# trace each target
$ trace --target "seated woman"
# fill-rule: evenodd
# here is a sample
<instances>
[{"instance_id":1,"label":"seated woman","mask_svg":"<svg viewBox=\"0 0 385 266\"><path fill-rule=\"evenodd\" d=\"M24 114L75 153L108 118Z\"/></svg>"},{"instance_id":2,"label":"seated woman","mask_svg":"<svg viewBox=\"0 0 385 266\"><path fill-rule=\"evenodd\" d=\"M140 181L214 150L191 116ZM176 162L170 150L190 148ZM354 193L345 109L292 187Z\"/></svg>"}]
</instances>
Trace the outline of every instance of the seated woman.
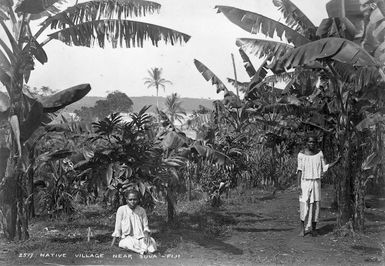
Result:
<instances>
[{"instance_id":1,"label":"seated woman","mask_svg":"<svg viewBox=\"0 0 385 266\"><path fill-rule=\"evenodd\" d=\"M132 189L127 192L127 205L120 206L117 211L116 218L115 229L112 235L113 239L111 245L113 246L117 237L121 238L119 243L119 247L133 251L141 254L148 253L152 253L156 251L157 247L156 243L154 239L150 237L150 231L148 225L148 221L147 217L146 212L142 207L138 206L140 194L137 190Z\"/></svg>"}]
</instances>

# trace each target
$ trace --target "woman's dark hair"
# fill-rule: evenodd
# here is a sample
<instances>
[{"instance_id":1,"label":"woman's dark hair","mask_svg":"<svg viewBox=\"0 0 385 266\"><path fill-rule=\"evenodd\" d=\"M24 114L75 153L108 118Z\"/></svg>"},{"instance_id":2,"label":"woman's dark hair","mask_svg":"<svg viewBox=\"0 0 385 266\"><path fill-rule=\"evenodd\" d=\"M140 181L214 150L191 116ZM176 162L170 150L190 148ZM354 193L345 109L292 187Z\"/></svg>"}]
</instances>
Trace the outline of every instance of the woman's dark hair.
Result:
<instances>
[{"instance_id":1,"label":"woman's dark hair","mask_svg":"<svg viewBox=\"0 0 385 266\"><path fill-rule=\"evenodd\" d=\"M129 198L127 197L131 194L136 194L136 195L138 198L139 200L141 197L141 196L138 190L134 189L130 188L132 189L128 189L124 194L125 198Z\"/></svg>"}]
</instances>

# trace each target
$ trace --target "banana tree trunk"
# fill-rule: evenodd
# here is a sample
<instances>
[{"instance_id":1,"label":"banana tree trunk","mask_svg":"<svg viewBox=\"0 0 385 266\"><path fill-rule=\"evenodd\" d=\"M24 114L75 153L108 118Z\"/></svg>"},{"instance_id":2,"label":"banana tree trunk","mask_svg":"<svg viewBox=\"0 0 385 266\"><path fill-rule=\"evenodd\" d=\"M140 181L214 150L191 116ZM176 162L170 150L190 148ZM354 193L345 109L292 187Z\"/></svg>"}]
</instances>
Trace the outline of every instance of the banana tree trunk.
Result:
<instances>
[{"instance_id":1,"label":"banana tree trunk","mask_svg":"<svg viewBox=\"0 0 385 266\"><path fill-rule=\"evenodd\" d=\"M4 233L6 238L11 241L15 238L16 234L17 214L17 195L18 191L17 187L18 175L16 168L17 164L17 159L13 159L14 152L11 152L9 157L7 160L7 165L4 179L3 188L1 193L2 201L2 210L5 217L6 222L6 226L4 228Z\"/></svg>"},{"instance_id":2,"label":"banana tree trunk","mask_svg":"<svg viewBox=\"0 0 385 266\"><path fill-rule=\"evenodd\" d=\"M341 174L338 178L337 191L336 189L337 197L338 210L337 217L337 225L339 229L343 226L353 218L353 201L352 190L353 186L352 181L353 180L352 175L353 174L351 161L352 159L352 145L350 141L350 136L345 138L344 143L345 148L346 146L346 152L344 153L343 164L343 170Z\"/></svg>"},{"instance_id":3,"label":"banana tree trunk","mask_svg":"<svg viewBox=\"0 0 385 266\"><path fill-rule=\"evenodd\" d=\"M191 181L191 170L187 176L187 200L190 201L191 201L191 184L192 186Z\"/></svg>"},{"instance_id":4,"label":"banana tree trunk","mask_svg":"<svg viewBox=\"0 0 385 266\"><path fill-rule=\"evenodd\" d=\"M168 223L173 223L175 220L176 212L175 208L176 202L176 196L170 187L169 189L168 187L167 192L166 200L167 202L167 217Z\"/></svg>"}]
</instances>

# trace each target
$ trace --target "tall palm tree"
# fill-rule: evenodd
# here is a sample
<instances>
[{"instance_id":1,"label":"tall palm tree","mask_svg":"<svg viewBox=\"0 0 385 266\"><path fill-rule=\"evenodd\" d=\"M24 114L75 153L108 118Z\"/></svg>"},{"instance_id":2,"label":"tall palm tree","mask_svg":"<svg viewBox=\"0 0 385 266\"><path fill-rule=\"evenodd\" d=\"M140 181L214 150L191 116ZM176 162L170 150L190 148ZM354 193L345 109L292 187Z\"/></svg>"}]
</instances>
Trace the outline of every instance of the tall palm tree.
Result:
<instances>
[{"instance_id":1,"label":"tall palm tree","mask_svg":"<svg viewBox=\"0 0 385 266\"><path fill-rule=\"evenodd\" d=\"M56 110L84 96L91 89L88 84L59 94L55 97L47 98L48 102L31 103L22 90L24 83L28 82L36 60L42 64L46 63L48 59L43 47L52 40L59 40L68 45L92 47L96 42L103 49L108 41L113 47L143 47L144 40L150 40L153 45L157 46L160 41L167 43L187 42L190 36L174 30L156 25L132 20L132 18L143 16L159 11L161 5L154 2L142 0L97 0L80 2L73 0L69 0L74 4L65 9L64 0L19 0L16 5L14 0L1 0L0 5L0 27L2 36L7 36L7 42L4 38L0 38L0 82L6 87L10 100L10 106L5 118L0 122L9 121L13 132L12 136L13 140L9 142L10 152L5 178L10 181L0 191L8 191L9 209L2 213L11 213L6 234L7 238L13 239L16 233L16 216L23 222L26 218L19 215L24 212L24 202L22 198L16 199L17 192L15 183L23 174L21 152L22 145L34 131L30 128L39 126L42 119L42 112ZM39 19L44 19L37 27L31 27L31 23ZM48 29L54 32L43 36L43 32ZM25 238L29 233L25 231ZM1 181L5 176L0 176ZM28 134L23 133L27 130Z\"/></svg>"},{"instance_id":2,"label":"tall palm tree","mask_svg":"<svg viewBox=\"0 0 385 266\"><path fill-rule=\"evenodd\" d=\"M157 103L157 108L159 108L158 99L158 95L159 87L163 88L164 92L165 90L165 85L168 84L172 85L172 82L163 78L162 77L162 68L155 67L148 70L149 77L146 77L145 80L144 84L147 85L147 88L154 87L155 87L156 91Z\"/></svg>"},{"instance_id":3,"label":"tall palm tree","mask_svg":"<svg viewBox=\"0 0 385 266\"><path fill-rule=\"evenodd\" d=\"M180 100L180 97L176 94L178 93L172 93L169 97L168 95L165 101L166 113L169 117L170 120L173 125L176 119L177 120L181 122L182 122L183 116L181 115L186 115L185 110L181 107L182 103Z\"/></svg>"}]
</instances>

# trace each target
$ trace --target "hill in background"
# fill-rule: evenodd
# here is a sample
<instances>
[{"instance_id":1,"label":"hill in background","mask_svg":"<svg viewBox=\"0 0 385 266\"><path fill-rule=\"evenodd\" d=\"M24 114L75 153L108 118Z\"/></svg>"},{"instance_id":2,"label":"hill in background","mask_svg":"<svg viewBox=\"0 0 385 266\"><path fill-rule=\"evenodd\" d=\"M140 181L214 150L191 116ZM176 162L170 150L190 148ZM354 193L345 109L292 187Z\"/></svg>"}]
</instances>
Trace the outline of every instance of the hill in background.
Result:
<instances>
[{"instance_id":1,"label":"hill in background","mask_svg":"<svg viewBox=\"0 0 385 266\"><path fill-rule=\"evenodd\" d=\"M210 109L214 109L212 104L214 100L207 99L189 98L181 98L182 103L182 107L185 109L186 113L192 113L193 110L197 110L200 105ZM86 96L80 100L66 107L64 111L70 112L74 112L74 110L81 109L81 107L93 107L98 100L104 100L104 97L90 96ZM138 112L143 106L148 105L152 105L149 111L152 111L154 107L156 107L156 96L143 96L141 97L130 97L134 104L133 109L134 112ZM163 104L166 98L164 97L159 97L159 108L163 110Z\"/></svg>"}]
</instances>

